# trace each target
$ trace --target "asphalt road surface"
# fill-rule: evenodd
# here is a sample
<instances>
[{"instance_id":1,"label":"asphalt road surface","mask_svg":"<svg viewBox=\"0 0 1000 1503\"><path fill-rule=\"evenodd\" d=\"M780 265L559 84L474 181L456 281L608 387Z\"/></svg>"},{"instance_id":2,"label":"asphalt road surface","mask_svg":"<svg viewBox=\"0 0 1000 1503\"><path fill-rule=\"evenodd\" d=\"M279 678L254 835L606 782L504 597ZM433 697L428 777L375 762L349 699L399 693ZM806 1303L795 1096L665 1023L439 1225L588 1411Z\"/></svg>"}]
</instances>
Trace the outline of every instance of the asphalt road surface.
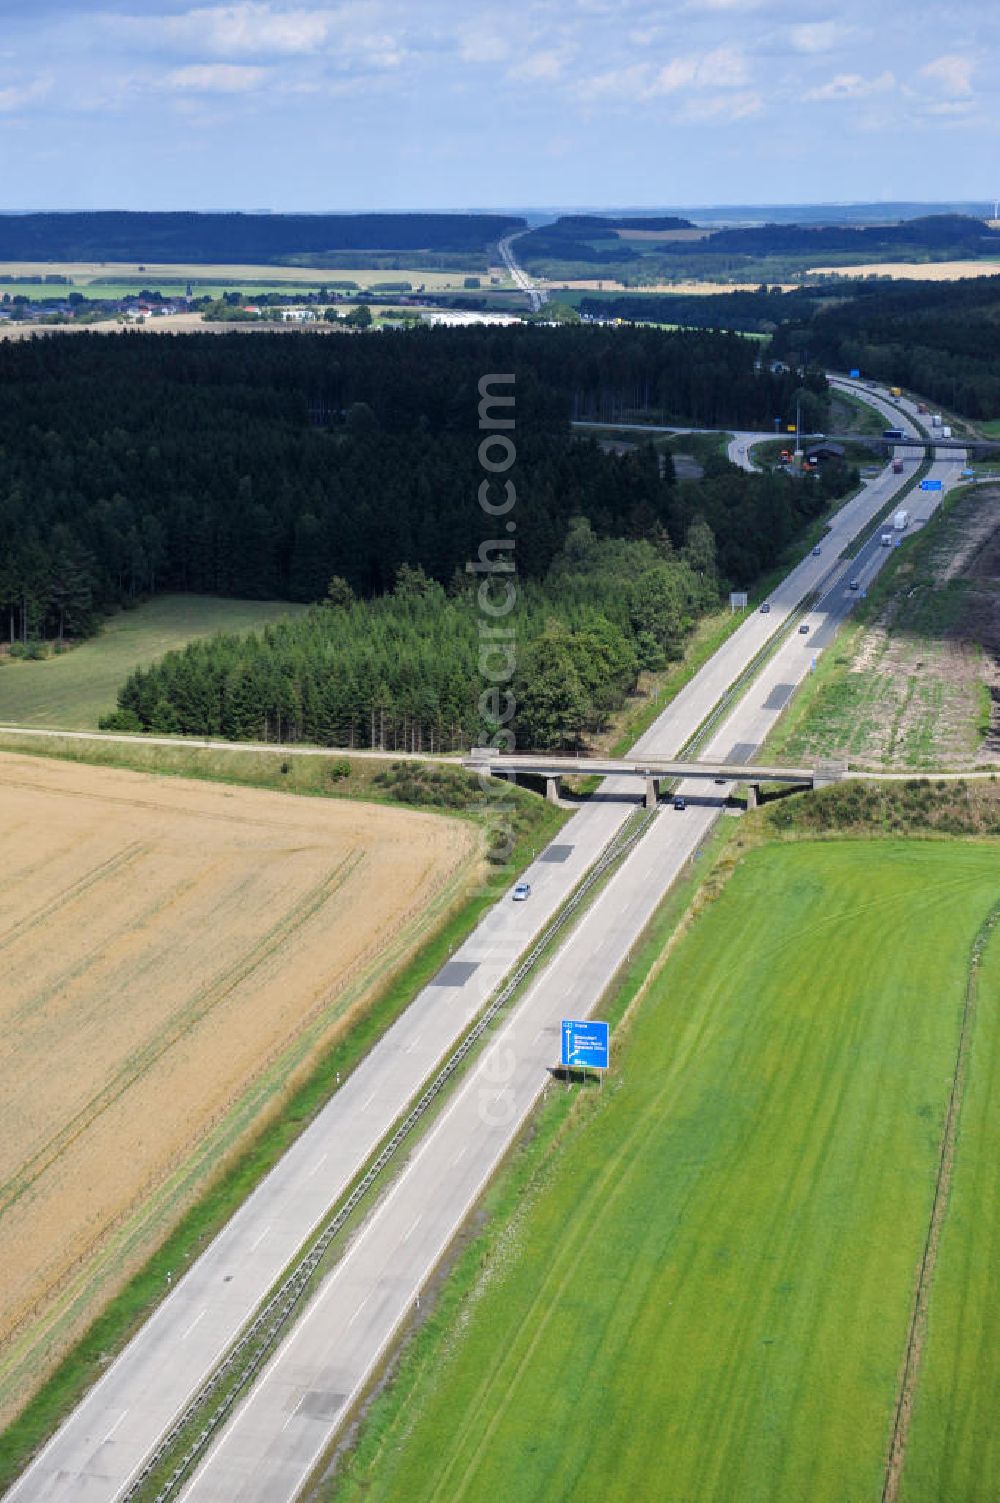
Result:
<instances>
[{"instance_id":1,"label":"asphalt road surface","mask_svg":"<svg viewBox=\"0 0 1000 1503\"><path fill-rule=\"evenodd\" d=\"M637 794L634 779L608 780L525 874L533 889L529 903L500 902L352 1075L172 1292L6 1496L21 1503L116 1503L160 1437L222 1355L241 1326L501 980L623 822ZM186 1497L281 1502L294 1497L393 1333L407 1317L418 1291L547 1079L557 1046L547 1034L569 1010L583 1016L592 1009L671 882L719 815L719 802L707 801L681 815L666 809L508 1021L511 1069L495 1082L484 1078L485 1061L472 1072L414 1158L383 1199L211 1452ZM807 557L771 595L772 612L750 616L633 748L674 756L802 598L839 577L836 554L907 478L886 472L841 510L818 557ZM761 738L757 685L716 734L720 744ZM327 1327L342 1334L338 1345L326 1339Z\"/></svg>"}]
</instances>

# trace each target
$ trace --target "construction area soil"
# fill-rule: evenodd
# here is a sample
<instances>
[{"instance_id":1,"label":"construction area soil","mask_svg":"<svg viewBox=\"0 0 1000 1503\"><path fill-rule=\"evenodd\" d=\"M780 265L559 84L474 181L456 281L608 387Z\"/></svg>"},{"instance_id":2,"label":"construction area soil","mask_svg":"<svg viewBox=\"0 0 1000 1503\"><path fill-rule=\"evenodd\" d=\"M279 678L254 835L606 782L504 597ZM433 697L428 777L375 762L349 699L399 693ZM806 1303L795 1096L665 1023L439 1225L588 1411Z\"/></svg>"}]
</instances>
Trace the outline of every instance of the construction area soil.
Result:
<instances>
[{"instance_id":1,"label":"construction area soil","mask_svg":"<svg viewBox=\"0 0 1000 1503\"><path fill-rule=\"evenodd\" d=\"M834 650L833 671L822 676L816 692L782 737L779 730L781 756L828 755L847 759L857 769L965 769L1000 767L1000 487L978 486L969 490L928 532L900 554L888 594L869 620L846 630L841 651Z\"/></svg>"},{"instance_id":2,"label":"construction area soil","mask_svg":"<svg viewBox=\"0 0 1000 1503\"><path fill-rule=\"evenodd\" d=\"M0 1418L8 1419L66 1347L147 1255L204 1183L278 1104L324 1046L345 1029L372 994L476 877L478 841L472 825L435 815L0 754L0 1263Z\"/></svg>"}]
</instances>

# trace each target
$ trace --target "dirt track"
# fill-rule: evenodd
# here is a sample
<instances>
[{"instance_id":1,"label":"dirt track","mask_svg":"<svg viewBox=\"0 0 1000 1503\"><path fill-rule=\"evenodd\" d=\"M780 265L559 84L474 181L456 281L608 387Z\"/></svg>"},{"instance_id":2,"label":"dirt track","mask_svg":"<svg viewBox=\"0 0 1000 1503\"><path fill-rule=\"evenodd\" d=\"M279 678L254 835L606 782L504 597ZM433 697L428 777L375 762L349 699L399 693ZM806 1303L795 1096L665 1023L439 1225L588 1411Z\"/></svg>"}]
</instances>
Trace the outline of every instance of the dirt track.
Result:
<instances>
[{"instance_id":1,"label":"dirt track","mask_svg":"<svg viewBox=\"0 0 1000 1503\"><path fill-rule=\"evenodd\" d=\"M48 1346L44 1367L142 1255L194 1186L176 1175L199 1143L228 1148L273 1101L290 1074L351 1014L407 934L414 939L435 899L442 900L469 868L475 846L471 827L435 816L340 801L324 801L0 754L0 1268L0 1413L11 1408L13 1384L38 1368L38 1338ZM229 1115L256 1082L254 1112ZM145 1230L136 1237L134 1219L141 1210Z\"/></svg>"}]
</instances>

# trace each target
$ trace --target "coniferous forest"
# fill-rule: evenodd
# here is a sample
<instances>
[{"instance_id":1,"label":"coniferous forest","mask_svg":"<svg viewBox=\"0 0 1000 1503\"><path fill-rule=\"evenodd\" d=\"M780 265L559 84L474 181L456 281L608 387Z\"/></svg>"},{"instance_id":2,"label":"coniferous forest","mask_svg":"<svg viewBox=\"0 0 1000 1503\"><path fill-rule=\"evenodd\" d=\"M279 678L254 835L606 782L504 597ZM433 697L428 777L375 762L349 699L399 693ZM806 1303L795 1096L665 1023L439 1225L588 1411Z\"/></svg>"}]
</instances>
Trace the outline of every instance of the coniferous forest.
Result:
<instances>
[{"instance_id":1,"label":"coniferous forest","mask_svg":"<svg viewBox=\"0 0 1000 1503\"><path fill-rule=\"evenodd\" d=\"M475 734L478 698L475 579L464 570L492 529L479 504L479 380L484 374L514 373L517 510L518 736L539 745L573 744L626 694L640 670L677 654L687 631L724 585L751 583L850 477L750 476L712 460L701 482L676 482L670 460L648 447L617 456L571 430L569 414L611 402L703 426L761 427L788 407L801 376L757 368L753 343L725 333L535 326L345 335L79 335L0 345L0 633L14 639L86 634L115 606L167 589L318 603L303 620L242 641L222 638L171 656L125 685L117 723L145 728L358 746L453 748Z\"/></svg>"}]
</instances>

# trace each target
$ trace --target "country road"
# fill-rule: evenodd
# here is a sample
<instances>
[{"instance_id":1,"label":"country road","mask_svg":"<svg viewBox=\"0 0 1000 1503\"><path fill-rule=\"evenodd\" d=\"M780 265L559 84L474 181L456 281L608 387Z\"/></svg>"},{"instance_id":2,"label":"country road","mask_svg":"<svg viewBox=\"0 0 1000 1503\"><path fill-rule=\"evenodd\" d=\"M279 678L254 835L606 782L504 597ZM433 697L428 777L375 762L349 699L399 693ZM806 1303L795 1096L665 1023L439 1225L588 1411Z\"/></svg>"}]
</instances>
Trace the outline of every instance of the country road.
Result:
<instances>
[{"instance_id":1,"label":"country road","mask_svg":"<svg viewBox=\"0 0 1000 1503\"><path fill-rule=\"evenodd\" d=\"M707 797L692 787L686 813L665 809L577 927L515 1005L494 1046L467 1075L438 1121L383 1197L211 1449L183 1496L195 1503L289 1502L297 1496L439 1259L547 1082L560 1016L592 1012L660 900L720 816L725 787ZM6 1496L21 1503L119 1503L157 1440L228 1347L233 1337L502 979L625 821L636 800L633 780L607 780L597 797L578 810L526 874L533 888L529 903L500 902L373 1050L185 1276ZM839 553L909 480L912 467L901 477L885 471L838 512L819 554L807 556L772 593L770 614L752 613L640 739L632 752L676 756L713 711L724 705L705 757L732 756L736 748L759 744L781 711L780 687L794 688L852 603ZM804 601L817 595L806 641L793 632L730 711L724 697L746 667L773 640ZM886 558L868 545L854 568L868 579ZM945 485L958 476L959 463L935 465Z\"/></svg>"}]
</instances>

